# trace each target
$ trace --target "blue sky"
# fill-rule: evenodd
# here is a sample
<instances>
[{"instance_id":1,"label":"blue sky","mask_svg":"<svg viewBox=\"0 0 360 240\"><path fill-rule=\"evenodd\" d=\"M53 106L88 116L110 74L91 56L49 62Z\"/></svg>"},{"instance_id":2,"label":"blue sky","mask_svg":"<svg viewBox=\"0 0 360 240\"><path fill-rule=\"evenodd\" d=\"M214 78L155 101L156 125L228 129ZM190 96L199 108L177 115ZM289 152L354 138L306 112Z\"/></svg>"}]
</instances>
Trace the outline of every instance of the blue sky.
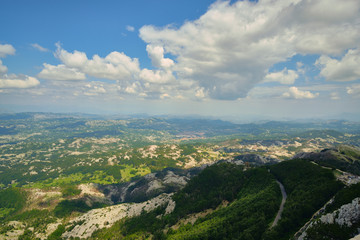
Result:
<instances>
[{"instance_id":1,"label":"blue sky","mask_svg":"<svg viewBox=\"0 0 360 240\"><path fill-rule=\"evenodd\" d=\"M331 118L343 118L360 119L360 2L356 0L266 0L253 2L245 1L214 1L166 0L100 1L87 0L67 1L33 1L5 0L0 3L0 112L25 111L80 112L107 114L115 113L126 114L138 113L183 115L194 114L240 120L265 119Z\"/></svg>"}]
</instances>

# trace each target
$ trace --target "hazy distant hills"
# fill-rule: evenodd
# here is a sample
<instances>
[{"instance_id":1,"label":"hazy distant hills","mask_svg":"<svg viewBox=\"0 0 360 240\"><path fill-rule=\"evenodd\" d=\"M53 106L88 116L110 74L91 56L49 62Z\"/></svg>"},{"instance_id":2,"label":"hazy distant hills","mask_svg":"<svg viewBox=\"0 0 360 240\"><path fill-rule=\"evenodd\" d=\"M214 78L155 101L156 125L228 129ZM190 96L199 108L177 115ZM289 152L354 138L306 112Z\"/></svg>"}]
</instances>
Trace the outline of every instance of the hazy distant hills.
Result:
<instances>
[{"instance_id":1,"label":"hazy distant hills","mask_svg":"<svg viewBox=\"0 0 360 240\"><path fill-rule=\"evenodd\" d=\"M62 123L49 126L48 130L65 129L79 129L88 122L94 120L124 120L123 127L131 129L148 129L160 131L167 131L175 135L192 135L208 137L223 135L248 134L268 136L270 134L275 134L286 135L293 134L294 136L311 138L318 137L331 136L338 137L346 133L352 134L356 134L360 133L360 122L353 122L341 120L315 121L271 121L255 123L241 124L237 124L227 121L210 119L194 118L152 117L138 118L111 116L104 117L99 115L79 114L36 113L22 113L4 114L0 114L0 120L4 121L23 122L31 121L44 122L55 121L53 123L62 121ZM2 128L0 130L2 134L8 134L16 132L16 129ZM106 134L116 135L116 132ZM300 131L303 134L299 135Z\"/></svg>"}]
</instances>

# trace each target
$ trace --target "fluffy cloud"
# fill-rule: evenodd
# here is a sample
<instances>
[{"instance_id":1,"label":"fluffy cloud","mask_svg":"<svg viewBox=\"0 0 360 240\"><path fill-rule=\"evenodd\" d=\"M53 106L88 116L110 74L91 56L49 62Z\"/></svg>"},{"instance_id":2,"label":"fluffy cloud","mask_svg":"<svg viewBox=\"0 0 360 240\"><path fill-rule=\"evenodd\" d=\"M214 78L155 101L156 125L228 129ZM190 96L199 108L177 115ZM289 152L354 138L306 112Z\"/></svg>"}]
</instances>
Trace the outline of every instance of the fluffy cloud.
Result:
<instances>
[{"instance_id":1,"label":"fluffy cloud","mask_svg":"<svg viewBox=\"0 0 360 240\"><path fill-rule=\"evenodd\" d=\"M12 45L8 44L3 44L5 45L0 44L0 57L6 57L8 55L14 55L15 53L15 49Z\"/></svg>"},{"instance_id":2,"label":"fluffy cloud","mask_svg":"<svg viewBox=\"0 0 360 240\"><path fill-rule=\"evenodd\" d=\"M77 51L75 50L72 54L63 49L58 45L58 48L56 52L56 56L61 60L66 67L70 68L74 68L81 72L94 77L115 80L125 80L131 78L140 71L138 59L132 59L123 53L117 52L115 51L108 54L104 59L97 55L94 55L92 59L88 59L85 53Z\"/></svg>"},{"instance_id":3,"label":"fluffy cloud","mask_svg":"<svg viewBox=\"0 0 360 240\"><path fill-rule=\"evenodd\" d=\"M0 89L13 88L31 88L36 86L40 84L40 83L36 78L28 76L18 76L14 74L8 75L6 74L7 70L8 70L6 66L5 67L0 59ZM0 44L0 57L5 57L8 55L14 55L15 53L15 49L12 45L8 44L4 44L4 45Z\"/></svg>"},{"instance_id":4,"label":"fluffy cloud","mask_svg":"<svg viewBox=\"0 0 360 240\"><path fill-rule=\"evenodd\" d=\"M350 87L347 87L347 92L348 94L353 96L356 97L360 97L360 84L356 84L358 85L354 85Z\"/></svg>"},{"instance_id":5,"label":"fluffy cloud","mask_svg":"<svg viewBox=\"0 0 360 240\"><path fill-rule=\"evenodd\" d=\"M42 52L48 52L49 50L48 49L43 47L36 43L34 43L30 45L32 46L32 47Z\"/></svg>"},{"instance_id":6,"label":"fluffy cloud","mask_svg":"<svg viewBox=\"0 0 360 240\"><path fill-rule=\"evenodd\" d=\"M296 71L292 70L287 70L289 69L285 68L283 70L279 72L275 72L269 73L265 76L265 82L278 82L282 84L288 84L288 85L296 83L295 82L295 81L299 76Z\"/></svg>"},{"instance_id":7,"label":"fluffy cloud","mask_svg":"<svg viewBox=\"0 0 360 240\"><path fill-rule=\"evenodd\" d=\"M316 0L280 0L240 1L233 3L220 0L211 5L206 13L196 20L186 22L177 28L170 25L164 27L144 26L139 30L140 36L147 44L146 50L154 68L141 69L138 59L130 57L121 52L114 51L104 57L97 55L88 58L85 52L78 51L68 52L58 44L55 55L62 63L57 66L46 64L38 76L43 78L59 80L81 80L88 76L103 79L115 80L119 93L151 98L160 98L166 96L181 96L194 99L205 98L232 100L246 97L252 89L262 82L278 82L282 84L294 84L299 75L304 74L305 68L299 62L297 71L285 69L278 72L268 72L277 63L285 63L295 55L319 54L323 56L316 63L322 67L321 74L330 80L338 79L334 76L348 74L348 78L341 79L353 79L358 73L354 66L358 65L358 50L351 50L340 60L335 60L349 49L355 49L360 41L360 2L356 0ZM291 98L313 98L319 95L308 91L302 91L295 87L284 89L276 95ZM134 31L133 26L126 26L128 31ZM345 65L352 68L345 71Z\"/></svg>"},{"instance_id":8,"label":"fluffy cloud","mask_svg":"<svg viewBox=\"0 0 360 240\"><path fill-rule=\"evenodd\" d=\"M1 59L0 61L0 74L6 73L8 69L7 68L7 67L3 65Z\"/></svg>"},{"instance_id":9,"label":"fluffy cloud","mask_svg":"<svg viewBox=\"0 0 360 240\"><path fill-rule=\"evenodd\" d=\"M135 83L132 83L131 85L124 88L124 92L128 94L134 94L138 93L140 86L139 88L139 84Z\"/></svg>"},{"instance_id":10,"label":"fluffy cloud","mask_svg":"<svg viewBox=\"0 0 360 240\"><path fill-rule=\"evenodd\" d=\"M164 58L164 48L160 46L147 45L146 49L152 62L153 66L154 66L158 68L166 68L166 69L171 67L174 65L174 61L168 58Z\"/></svg>"},{"instance_id":11,"label":"fluffy cloud","mask_svg":"<svg viewBox=\"0 0 360 240\"><path fill-rule=\"evenodd\" d=\"M83 90L83 94L87 96L96 96L100 94L105 94L107 92L104 87L103 83L93 82L92 83L86 84L84 89Z\"/></svg>"},{"instance_id":12,"label":"fluffy cloud","mask_svg":"<svg viewBox=\"0 0 360 240\"><path fill-rule=\"evenodd\" d=\"M360 79L360 49L358 48L356 49L351 49L347 52L343 58L339 60L326 56L322 56L315 62L321 69L320 74L330 81L340 81L338 82L352 81Z\"/></svg>"},{"instance_id":13,"label":"fluffy cloud","mask_svg":"<svg viewBox=\"0 0 360 240\"><path fill-rule=\"evenodd\" d=\"M146 82L161 84L168 83L175 80L175 77L173 76L171 71L155 70L144 69L142 70L141 71L139 77Z\"/></svg>"},{"instance_id":14,"label":"fluffy cloud","mask_svg":"<svg viewBox=\"0 0 360 240\"><path fill-rule=\"evenodd\" d=\"M360 40L360 2L356 0L341 1L337 0L320 0L316 1L300 0L264 0L257 2L239 1L233 4L228 1L218 1L212 5L206 13L197 20L187 22L179 28L168 26L161 28L153 26L145 26L140 29L140 37L151 46L156 46L175 57L175 63L173 68L180 80L184 78L190 78L197 82L198 86L204 88L212 98L221 99L236 99L240 97L245 97L250 89L263 80L269 68L279 62L285 61L296 54L341 54L344 50L355 47ZM287 72L288 78L282 82L290 83L295 77L295 72ZM267 76L272 79L277 74ZM161 63L155 62L158 67Z\"/></svg>"},{"instance_id":15,"label":"fluffy cloud","mask_svg":"<svg viewBox=\"0 0 360 240\"><path fill-rule=\"evenodd\" d=\"M0 88L29 88L34 87L40 84L40 83L36 78L28 76L20 77L15 75L9 76L5 75L1 77L0 78Z\"/></svg>"},{"instance_id":16,"label":"fluffy cloud","mask_svg":"<svg viewBox=\"0 0 360 240\"><path fill-rule=\"evenodd\" d=\"M198 99L202 99L206 97L206 93L204 92L204 88L199 88L201 89L196 90L195 95Z\"/></svg>"},{"instance_id":17,"label":"fluffy cloud","mask_svg":"<svg viewBox=\"0 0 360 240\"><path fill-rule=\"evenodd\" d=\"M314 94L309 91L304 91L300 90L296 87L290 87L287 93L286 91L282 96L286 98L301 99L312 99L317 97L318 95L319 97L319 93L316 93Z\"/></svg>"},{"instance_id":18,"label":"fluffy cloud","mask_svg":"<svg viewBox=\"0 0 360 240\"><path fill-rule=\"evenodd\" d=\"M38 74L38 77L41 78L51 80L85 80L86 78L85 74L81 72L74 68L69 68L62 64L56 66L48 64L45 63L44 66L43 70Z\"/></svg>"}]
</instances>

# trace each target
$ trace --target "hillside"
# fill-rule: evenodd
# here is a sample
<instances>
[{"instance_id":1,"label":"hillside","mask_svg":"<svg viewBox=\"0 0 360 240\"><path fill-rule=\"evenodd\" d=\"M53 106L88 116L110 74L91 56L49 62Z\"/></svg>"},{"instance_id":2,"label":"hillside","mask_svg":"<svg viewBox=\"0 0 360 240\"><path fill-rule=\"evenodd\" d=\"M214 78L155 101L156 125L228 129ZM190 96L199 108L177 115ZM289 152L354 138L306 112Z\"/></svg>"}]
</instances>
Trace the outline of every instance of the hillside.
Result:
<instances>
[{"instance_id":1,"label":"hillside","mask_svg":"<svg viewBox=\"0 0 360 240\"><path fill-rule=\"evenodd\" d=\"M4 114L0 116L0 239L55 239L76 237L97 239L144 238L190 239L194 238L207 239L211 236L216 239L287 239L295 234L311 236L325 229L312 223L311 216L335 195L338 203L325 213L335 215L355 206L353 200L359 197L356 190L353 195L342 190L344 184L349 187L360 181L358 174L359 152L356 146L360 146L359 124L341 121L319 122L270 122L246 124L238 124L217 120L165 118L106 118L77 114L24 113L20 114ZM352 236L357 225L357 216L352 216L355 222L341 235ZM288 198L283 200L279 185L283 186ZM271 227L277 214L280 220ZM283 210L279 211L281 201L285 201Z\"/></svg>"},{"instance_id":2,"label":"hillside","mask_svg":"<svg viewBox=\"0 0 360 240\"><path fill-rule=\"evenodd\" d=\"M360 197L359 184L344 188L342 183L336 180L333 171L303 160L291 160L265 167L253 167L245 170L243 165L225 162L220 162L204 169L197 176L193 175L181 189L170 195L164 193L155 198L150 198L144 202L120 204L106 207L95 201L89 208L88 201L94 199L89 196L82 199L61 201L52 211L44 210L29 210L7 217L3 214L3 223L1 229L4 239L29 239L57 239L61 236L66 239L73 237L96 239L141 239L150 237L156 239L213 239L288 239L292 236L305 224L307 230L296 234L304 239L317 239L312 237L317 235L329 228L328 223L307 223L313 215L329 201L335 195L335 200L316 218L312 222L328 217L319 218L325 214L331 214L339 209L352 209ZM10 188L0 192L2 198L1 207L15 212L24 208L27 193L20 189ZM360 214L344 218L349 220L352 224L344 226L339 224L342 220L337 220L330 226L333 231L341 236L353 236L360 221ZM183 179L180 174L187 173L171 169L147 176L134 182L133 186L138 185L145 194L149 188L142 188L149 185L144 179L154 179L160 183L165 182L170 170L174 178ZM282 197L277 180L284 185L287 197L279 222L275 226L271 227L279 208ZM7 206L8 199L18 199L21 194L23 200ZM105 195L98 191L98 199L106 199ZM105 192L106 188L98 188Z\"/></svg>"},{"instance_id":3,"label":"hillside","mask_svg":"<svg viewBox=\"0 0 360 240\"><path fill-rule=\"evenodd\" d=\"M348 146L344 145L340 145L333 148L323 150L319 152L299 153L292 158L306 159L307 160L313 161L323 166L341 170L347 172L355 174L360 176L360 149L356 147Z\"/></svg>"}]
</instances>

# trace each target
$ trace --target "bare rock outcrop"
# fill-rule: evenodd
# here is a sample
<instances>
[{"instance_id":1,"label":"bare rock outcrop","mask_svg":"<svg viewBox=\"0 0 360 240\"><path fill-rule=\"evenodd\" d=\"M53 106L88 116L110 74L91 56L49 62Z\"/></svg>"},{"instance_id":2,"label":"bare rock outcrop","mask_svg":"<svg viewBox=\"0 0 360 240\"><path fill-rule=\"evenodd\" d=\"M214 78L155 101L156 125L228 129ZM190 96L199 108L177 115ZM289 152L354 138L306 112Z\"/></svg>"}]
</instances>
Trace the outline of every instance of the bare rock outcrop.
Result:
<instances>
[{"instance_id":1,"label":"bare rock outcrop","mask_svg":"<svg viewBox=\"0 0 360 240\"><path fill-rule=\"evenodd\" d=\"M120 220L126 217L132 217L140 215L143 211L148 212L160 206L166 205L165 214L169 214L173 211L175 207L175 202L171 199L172 194L161 194L155 198L141 203L125 203L121 204L98 209L94 209L70 221L70 230L65 232L62 237L66 239L79 237L80 238L87 238L91 236L93 232L99 229L111 227L115 222Z\"/></svg>"}]
</instances>

